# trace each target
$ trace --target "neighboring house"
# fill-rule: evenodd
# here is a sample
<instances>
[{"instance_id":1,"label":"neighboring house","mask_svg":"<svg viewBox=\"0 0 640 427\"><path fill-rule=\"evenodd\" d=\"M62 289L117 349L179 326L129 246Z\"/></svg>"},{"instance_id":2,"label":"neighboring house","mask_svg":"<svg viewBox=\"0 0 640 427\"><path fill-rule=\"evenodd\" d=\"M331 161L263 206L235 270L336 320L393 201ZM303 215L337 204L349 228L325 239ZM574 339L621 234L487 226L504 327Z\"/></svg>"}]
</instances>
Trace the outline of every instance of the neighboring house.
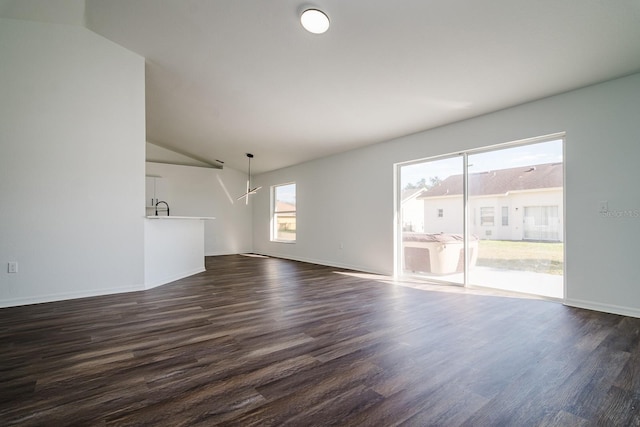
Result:
<instances>
[{"instance_id":1,"label":"neighboring house","mask_svg":"<svg viewBox=\"0 0 640 427\"><path fill-rule=\"evenodd\" d=\"M418 198L426 188L421 187L420 188L403 190L401 195L402 229L403 231L414 232L424 232L424 222L425 218L424 207L424 202Z\"/></svg>"},{"instance_id":2,"label":"neighboring house","mask_svg":"<svg viewBox=\"0 0 640 427\"><path fill-rule=\"evenodd\" d=\"M470 232L481 239L563 241L563 163L552 163L469 174L469 222ZM422 192L418 199L423 200L425 230L429 233L461 233L463 221L463 175L454 175L445 179L439 184Z\"/></svg>"},{"instance_id":3,"label":"neighboring house","mask_svg":"<svg viewBox=\"0 0 640 427\"><path fill-rule=\"evenodd\" d=\"M296 231L296 206L293 204L278 200L276 203L276 212L284 212L278 214L276 219L277 223L277 231Z\"/></svg>"}]
</instances>

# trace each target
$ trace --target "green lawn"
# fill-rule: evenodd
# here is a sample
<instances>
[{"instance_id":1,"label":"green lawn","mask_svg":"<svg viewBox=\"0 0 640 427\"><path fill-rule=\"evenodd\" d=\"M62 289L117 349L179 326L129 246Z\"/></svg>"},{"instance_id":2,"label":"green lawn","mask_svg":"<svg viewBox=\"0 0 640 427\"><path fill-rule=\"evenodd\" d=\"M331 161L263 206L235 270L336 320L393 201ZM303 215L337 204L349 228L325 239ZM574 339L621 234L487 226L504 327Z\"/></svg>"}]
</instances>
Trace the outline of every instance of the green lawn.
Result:
<instances>
[{"instance_id":1,"label":"green lawn","mask_svg":"<svg viewBox=\"0 0 640 427\"><path fill-rule=\"evenodd\" d=\"M531 271L541 273L563 275L563 243L512 241L479 240L479 247L477 265L487 267L509 270Z\"/></svg>"}]
</instances>

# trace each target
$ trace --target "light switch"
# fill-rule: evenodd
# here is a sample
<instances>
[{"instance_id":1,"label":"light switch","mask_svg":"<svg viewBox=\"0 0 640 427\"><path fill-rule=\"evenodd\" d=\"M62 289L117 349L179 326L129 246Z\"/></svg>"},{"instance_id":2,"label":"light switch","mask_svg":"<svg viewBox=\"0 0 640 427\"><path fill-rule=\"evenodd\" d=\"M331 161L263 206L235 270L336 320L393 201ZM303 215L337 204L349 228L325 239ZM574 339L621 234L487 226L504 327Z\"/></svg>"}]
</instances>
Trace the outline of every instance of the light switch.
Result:
<instances>
[{"instance_id":1,"label":"light switch","mask_svg":"<svg viewBox=\"0 0 640 427\"><path fill-rule=\"evenodd\" d=\"M8 273L17 273L18 271L18 263L16 262L9 262L8 265Z\"/></svg>"}]
</instances>

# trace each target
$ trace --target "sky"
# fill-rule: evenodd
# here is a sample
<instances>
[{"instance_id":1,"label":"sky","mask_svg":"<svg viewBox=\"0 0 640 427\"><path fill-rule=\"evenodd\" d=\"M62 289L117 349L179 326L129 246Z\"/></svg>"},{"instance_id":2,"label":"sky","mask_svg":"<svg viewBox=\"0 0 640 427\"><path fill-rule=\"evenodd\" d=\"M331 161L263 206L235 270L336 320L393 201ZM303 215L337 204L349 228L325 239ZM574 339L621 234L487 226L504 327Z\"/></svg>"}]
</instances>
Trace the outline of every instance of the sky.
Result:
<instances>
[{"instance_id":1,"label":"sky","mask_svg":"<svg viewBox=\"0 0 640 427\"><path fill-rule=\"evenodd\" d=\"M286 185L282 185L277 187L277 200L295 205L296 203L296 184L288 184Z\"/></svg>"},{"instance_id":2,"label":"sky","mask_svg":"<svg viewBox=\"0 0 640 427\"><path fill-rule=\"evenodd\" d=\"M563 147L562 140L555 140L546 142L513 147L469 155L469 171L472 173L528 166L547 163L557 163L563 161ZM410 183L416 183L424 177L429 184L429 178L437 177L443 180L452 175L462 174L463 162L463 157L459 155L453 157L420 163L401 167L401 189Z\"/></svg>"}]
</instances>

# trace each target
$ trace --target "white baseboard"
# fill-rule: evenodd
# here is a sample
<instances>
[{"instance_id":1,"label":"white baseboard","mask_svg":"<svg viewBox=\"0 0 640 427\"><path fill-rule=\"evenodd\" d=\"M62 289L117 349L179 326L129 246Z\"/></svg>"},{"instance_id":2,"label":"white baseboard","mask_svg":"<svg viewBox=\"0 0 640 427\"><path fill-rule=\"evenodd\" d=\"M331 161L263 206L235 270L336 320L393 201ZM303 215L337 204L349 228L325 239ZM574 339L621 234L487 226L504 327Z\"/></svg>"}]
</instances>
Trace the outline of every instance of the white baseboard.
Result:
<instances>
[{"instance_id":1,"label":"white baseboard","mask_svg":"<svg viewBox=\"0 0 640 427\"><path fill-rule=\"evenodd\" d=\"M115 288L109 288L96 290L44 295L40 295L33 297L29 297L4 300L0 300L0 308L14 307L17 306L37 304L67 300L100 296L115 294L141 291L146 288L142 285L136 285L138 286Z\"/></svg>"},{"instance_id":2,"label":"white baseboard","mask_svg":"<svg viewBox=\"0 0 640 427\"><path fill-rule=\"evenodd\" d=\"M199 267L192 270L179 273L169 276L167 276L157 280L153 283L148 283L150 284L145 283L144 289L152 289L169 283L177 280L197 274L206 271L204 267Z\"/></svg>"},{"instance_id":3,"label":"white baseboard","mask_svg":"<svg viewBox=\"0 0 640 427\"><path fill-rule=\"evenodd\" d=\"M212 256L218 256L235 255L245 253L250 253L252 252L251 248L246 250L237 252L221 251L223 252L207 252L205 253L205 257Z\"/></svg>"},{"instance_id":4,"label":"white baseboard","mask_svg":"<svg viewBox=\"0 0 640 427\"><path fill-rule=\"evenodd\" d=\"M184 272L168 277L163 278L151 284L140 285L128 287L110 288L86 291L41 295L30 297L0 300L0 308L5 308L26 305L38 304L52 302L76 299L115 294L142 291L154 288L205 271L205 268L198 268L191 271Z\"/></svg>"},{"instance_id":5,"label":"white baseboard","mask_svg":"<svg viewBox=\"0 0 640 427\"><path fill-rule=\"evenodd\" d=\"M640 318L640 309L629 307L607 304L600 303L589 301L571 299L567 299L564 301L565 305L580 308L603 312L620 315L633 317Z\"/></svg>"},{"instance_id":6,"label":"white baseboard","mask_svg":"<svg viewBox=\"0 0 640 427\"><path fill-rule=\"evenodd\" d=\"M388 276L393 274L379 270L378 271L365 267L356 265L352 265L344 263L338 263L330 261L309 258L299 257L293 257L289 255L279 254L275 253L259 252L253 252L255 254L291 260L337 268L353 270L366 273L383 275Z\"/></svg>"}]
</instances>

